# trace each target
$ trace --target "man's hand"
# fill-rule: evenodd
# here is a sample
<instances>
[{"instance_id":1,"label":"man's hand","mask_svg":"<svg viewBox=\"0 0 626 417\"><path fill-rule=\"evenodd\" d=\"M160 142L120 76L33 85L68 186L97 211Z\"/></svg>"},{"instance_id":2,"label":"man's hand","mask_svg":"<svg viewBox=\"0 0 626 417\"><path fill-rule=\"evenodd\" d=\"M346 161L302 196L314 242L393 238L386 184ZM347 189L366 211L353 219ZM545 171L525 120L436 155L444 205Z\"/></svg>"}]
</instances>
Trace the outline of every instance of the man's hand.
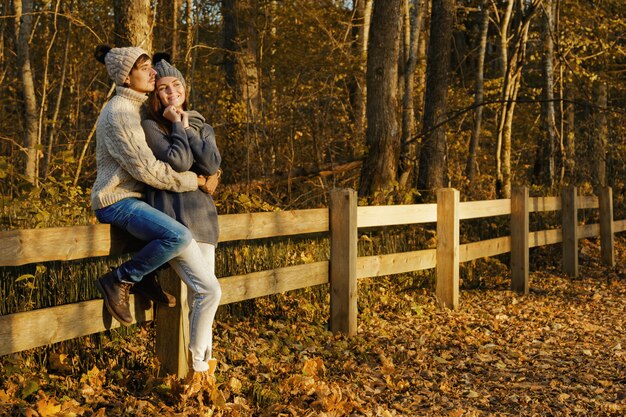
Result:
<instances>
[{"instance_id":1,"label":"man's hand","mask_svg":"<svg viewBox=\"0 0 626 417\"><path fill-rule=\"evenodd\" d=\"M214 174L210 176L204 177L205 182L201 187L199 183L199 188L204 192L208 194L213 195L217 188L222 171L220 169Z\"/></svg>"}]
</instances>

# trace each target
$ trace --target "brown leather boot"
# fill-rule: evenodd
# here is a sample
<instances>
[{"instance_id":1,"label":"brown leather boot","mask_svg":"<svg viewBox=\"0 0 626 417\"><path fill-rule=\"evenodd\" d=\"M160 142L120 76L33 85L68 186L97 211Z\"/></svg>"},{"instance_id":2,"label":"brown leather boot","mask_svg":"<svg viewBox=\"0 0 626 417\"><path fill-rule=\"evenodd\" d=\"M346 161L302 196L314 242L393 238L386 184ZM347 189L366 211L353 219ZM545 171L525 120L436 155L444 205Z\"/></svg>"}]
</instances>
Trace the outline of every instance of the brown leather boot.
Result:
<instances>
[{"instance_id":1,"label":"brown leather boot","mask_svg":"<svg viewBox=\"0 0 626 417\"><path fill-rule=\"evenodd\" d=\"M131 288L131 292L145 297L159 304L168 306L173 308L176 304L176 298L172 295L164 291L157 280L157 273L153 272L143 277L142 280L137 283Z\"/></svg>"},{"instance_id":2,"label":"brown leather boot","mask_svg":"<svg viewBox=\"0 0 626 417\"><path fill-rule=\"evenodd\" d=\"M130 311L129 296L129 292L133 284L121 282L118 278L115 269L99 278L95 283L102 294L106 307L110 314L123 325L128 326L133 323L133 319Z\"/></svg>"}]
</instances>

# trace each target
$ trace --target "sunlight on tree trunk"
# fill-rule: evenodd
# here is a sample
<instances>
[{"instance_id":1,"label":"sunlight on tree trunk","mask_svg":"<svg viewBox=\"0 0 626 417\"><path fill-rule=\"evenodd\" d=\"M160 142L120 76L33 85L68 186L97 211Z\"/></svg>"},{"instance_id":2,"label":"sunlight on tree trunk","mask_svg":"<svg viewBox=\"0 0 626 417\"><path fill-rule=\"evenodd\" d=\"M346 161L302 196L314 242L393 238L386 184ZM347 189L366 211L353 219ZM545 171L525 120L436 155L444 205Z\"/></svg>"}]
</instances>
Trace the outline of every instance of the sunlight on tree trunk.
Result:
<instances>
[{"instance_id":1,"label":"sunlight on tree trunk","mask_svg":"<svg viewBox=\"0 0 626 417\"><path fill-rule=\"evenodd\" d=\"M38 132L37 101L33 76L30 59L29 37L32 29L33 0L13 0L17 43L17 53L19 73L22 86L22 93L24 101L25 110L24 131L23 141L24 145L24 176L29 183L36 185L38 173L37 170L37 160L38 156L37 143Z\"/></svg>"},{"instance_id":2,"label":"sunlight on tree trunk","mask_svg":"<svg viewBox=\"0 0 626 417\"><path fill-rule=\"evenodd\" d=\"M593 157L594 167L592 181L595 195L599 195L601 188L607 186L606 170L606 166L608 139L608 129L606 111L608 102L607 93L607 86L605 82L598 80L593 83L594 115L595 132L593 136L595 139L593 143Z\"/></svg>"},{"instance_id":3,"label":"sunlight on tree trunk","mask_svg":"<svg viewBox=\"0 0 626 417\"><path fill-rule=\"evenodd\" d=\"M152 51L152 26L150 8L150 0L113 0L115 20L114 41L115 46L119 47L128 46L135 46L140 47L151 53Z\"/></svg>"},{"instance_id":4,"label":"sunlight on tree trunk","mask_svg":"<svg viewBox=\"0 0 626 417\"><path fill-rule=\"evenodd\" d=\"M450 67L451 38L453 31L453 19L455 11L455 2L451 0L433 1L432 6L430 28L430 41L428 50L427 74L423 129L424 134L419 163L419 173L417 179L417 189L421 191L434 191L439 188L445 187L447 182L447 153L446 124L442 124L448 110L448 91Z\"/></svg>"},{"instance_id":5,"label":"sunlight on tree trunk","mask_svg":"<svg viewBox=\"0 0 626 417\"><path fill-rule=\"evenodd\" d=\"M63 55L63 59L61 65L61 72L58 78L59 85L53 112L51 119L51 124L46 155L46 160L44 168L44 179L47 178L50 173L52 157L54 150L54 146L58 130L59 122L58 118L60 113L66 77L69 58L69 54L70 42L72 34L72 23L68 19L66 31L67 30ZM70 7L71 11L73 7L73 1Z\"/></svg>"},{"instance_id":6,"label":"sunlight on tree trunk","mask_svg":"<svg viewBox=\"0 0 626 417\"><path fill-rule=\"evenodd\" d=\"M373 7L370 35L368 46L367 71L367 127L366 131L367 153L362 169L359 190L360 196L373 196L377 191L391 188L396 179L399 160L400 140L400 129L397 111L398 107L398 62L399 54L402 8L402 0L375 0Z\"/></svg>"},{"instance_id":7,"label":"sunlight on tree trunk","mask_svg":"<svg viewBox=\"0 0 626 417\"><path fill-rule=\"evenodd\" d=\"M511 191L511 158L513 123L514 112L521 80L522 72L525 62L529 28L531 20L538 6L542 0L535 0L529 4L520 0L509 2L504 16L501 20L500 30L501 62L503 73L502 91L501 95L502 103L498 117L498 128L496 152L496 194L501 198L509 198ZM515 19L512 19L513 3L517 4ZM515 26L510 29L510 24L513 20Z\"/></svg>"},{"instance_id":8,"label":"sunlight on tree trunk","mask_svg":"<svg viewBox=\"0 0 626 417\"><path fill-rule=\"evenodd\" d=\"M265 157L265 151L262 146L257 127L260 122L261 110L261 104L260 99L261 95L258 74L258 64L257 59L259 55L257 33L254 26L253 19L257 10L255 0L223 0L222 5L224 40L224 45L227 52L224 65L227 83L234 95L234 105L240 105L245 116L245 130L246 142L250 144L254 143L254 148L259 166L261 171L266 175L266 165L268 161ZM250 155L246 164L251 165ZM248 145L249 155L251 150Z\"/></svg>"},{"instance_id":9,"label":"sunlight on tree trunk","mask_svg":"<svg viewBox=\"0 0 626 417\"><path fill-rule=\"evenodd\" d=\"M554 185L556 181L557 142L556 123L554 100L554 45L553 41L554 27L554 22L552 10L552 0L544 0L541 19L542 75L543 79L542 92L542 130L544 135L541 147L540 145L541 153L537 159L538 169L536 169L538 183L545 185L551 189Z\"/></svg>"},{"instance_id":10,"label":"sunlight on tree trunk","mask_svg":"<svg viewBox=\"0 0 626 417\"><path fill-rule=\"evenodd\" d=\"M405 22L404 33L405 37L404 48L404 71L402 75L403 82L402 123L402 130L400 160L399 171L399 184L402 188L406 187L410 176L415 170L417 155L417 146L413 139L416 134L416 121L414 104L415 102L415 73L417 65L419 43L420 41L420 33L422 29L425 5L424 7L425 0L405 0Z\"/></svg>"},{"instance_id":11,"label":"sunlight on tree trunk","mask_svg":"<svg viewBox=\"0 0 626 417\"><path fill-rule=\"evenodd\" d=\"M572 185L577 185L576 168L577 164L576 159L576 131L575 120L576 120L574 104L572 102L572 93L570 92L571 86L566 85L564 93L565 104L563 108L563 121L565 119L563 131L564 155L564 174L565 184Z\"/></svg>"},{"instance_id":12,"label":"sunlight on tree trunk","mask_svg":"<svg viewBox=\"0 0 626 417\"><path fill-rule=\"evenodd\" d=\"M470 141L468 153L468 158L466 166L466 173L470 189L475 181L478 165L476 158L480 143L483 113L484 89L484 69L485 57L487 46L487 38L489 26L489 0L483 0L481 4L480 34L477 55L477 66L475 78L475 92L474 103L476 107L474 119L474 124Z\"/></svg>"},{"instance_id":13,"label":"sunlight on tree trunk","mask_svg":"<svg viewBox=\"0 0 626 417\"><path fill-rule=\"evenodd\" d=\"M367 63L367 39L369 32L371 14L372 0L357 0L353 2L352 29L352 48L356 61L356 69L349 86L350 90L350 97L354 127L354 131L352 140L348 142L348 152L352 158L355 153L354 149L356 145L363 143L365 135L366 117L366 89L365 70Z\"/></svg>"}]
</instances>

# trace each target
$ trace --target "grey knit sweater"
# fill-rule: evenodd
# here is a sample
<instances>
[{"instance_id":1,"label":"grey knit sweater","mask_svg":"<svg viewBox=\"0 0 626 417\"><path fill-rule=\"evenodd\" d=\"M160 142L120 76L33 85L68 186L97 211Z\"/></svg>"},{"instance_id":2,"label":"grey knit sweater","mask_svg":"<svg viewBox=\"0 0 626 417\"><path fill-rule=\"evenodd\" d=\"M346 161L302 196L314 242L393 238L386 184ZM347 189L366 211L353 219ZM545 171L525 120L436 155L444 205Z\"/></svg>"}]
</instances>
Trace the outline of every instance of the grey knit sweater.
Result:
<instances>
[{"instance_id":1,"label":"grey knit sweater","mask_svg":"<svg viewBox=\"0 0 626 417\"><path fill-rule=\"evenodd\" d=\"M177 172L169 165L156 159L152 151L147 145L145 135L141 125L140 108L148 96L128 88L118 86L114 97L106 104L99 117L96 129L96 147L97 177L92 189L91 198L92 208L96 210L111 205L128 197L143 198L144 183L158 189L180 192L198 190L196 173L190 172Z\"/></svg>"},{"instance_id":2,"label":"grey knit sweater","mask_svg":"<svg viewBox=\"0 0 626 417\"><path fill-rule=\"evenodd\" d=\"M180 122L173 123L171 133L164 132L155 121L148 119L142 121L142 125L145 131L147 143L158 159L166 162L177 171L183 171L190 170L202 175L212 175L220 168L221 156L217 147L214 130L197 111L188 111L190 128L185 130ZM192 233L196 241L217 245L219 232L217 209L211 196L199 190L193 192L179 193L156 189L148 185L144 201L177 220L188 228Z\"/></svg>"}]
</instances>

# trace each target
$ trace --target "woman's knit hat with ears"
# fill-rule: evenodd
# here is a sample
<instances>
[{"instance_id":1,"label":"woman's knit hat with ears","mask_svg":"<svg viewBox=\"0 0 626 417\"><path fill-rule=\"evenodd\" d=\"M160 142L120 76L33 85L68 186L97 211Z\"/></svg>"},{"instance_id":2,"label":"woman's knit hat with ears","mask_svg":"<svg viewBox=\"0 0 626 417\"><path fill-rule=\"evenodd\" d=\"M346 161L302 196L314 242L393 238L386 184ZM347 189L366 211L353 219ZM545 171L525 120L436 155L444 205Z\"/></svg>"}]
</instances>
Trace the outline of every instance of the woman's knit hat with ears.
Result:
<instances>
[{"instance_id":1,"label":"woman's knit hat with ears","mask_svg":"<svg viewBox=\"0 0 626 417\"><path fill-rule=\"evenodd\" d=\"M181 81L181 82L186 90L186 83L182 74L177 68L170 64L170 55L164 52L159 52L154 55L152 59L154 67L157 73L156 78L157 80L164 77L174 77Z\"/></svg>"},{"instance_id":2,"label":"woman's knit hat with ears","mask_svg":"<svg viewBox=\"0 0 626 417\"><path fill-rule=\"evenodd\" d=\"M123 86L126 79L130 73L138 58L142 55L149 55L142 48L136 47L120 47L112 48L107 45L99 45L95 51L95 56L97 60L105 64L109 77L119 86Z\"/></svg>"}]
</instances>

